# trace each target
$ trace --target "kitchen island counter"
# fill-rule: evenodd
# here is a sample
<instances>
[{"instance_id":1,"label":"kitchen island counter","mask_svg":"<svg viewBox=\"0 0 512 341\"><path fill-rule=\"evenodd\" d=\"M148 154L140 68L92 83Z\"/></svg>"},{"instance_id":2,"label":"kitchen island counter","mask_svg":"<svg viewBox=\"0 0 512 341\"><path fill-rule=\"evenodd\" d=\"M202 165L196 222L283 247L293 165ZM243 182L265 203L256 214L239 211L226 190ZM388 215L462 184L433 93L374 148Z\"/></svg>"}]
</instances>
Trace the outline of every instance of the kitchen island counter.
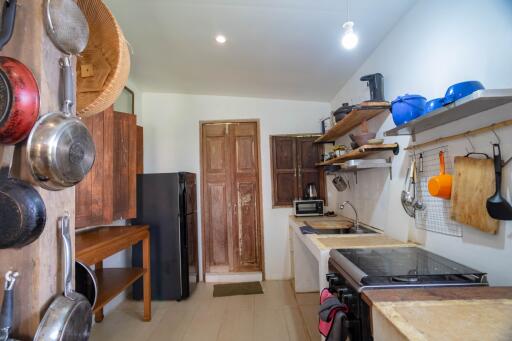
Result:
<instances>
[{"instance_id":1,"label":"kitchen island counter","mask_svg":"<svg viewBox=\"0 0 512 341\"><path fill-rule=\"evenodd\" d=\"M363 299L371 306L374 340L512 340L512 287L453 287L449 288L386 289L382 290L370 290L363 293Z\"/></svg>"}]
</instances>

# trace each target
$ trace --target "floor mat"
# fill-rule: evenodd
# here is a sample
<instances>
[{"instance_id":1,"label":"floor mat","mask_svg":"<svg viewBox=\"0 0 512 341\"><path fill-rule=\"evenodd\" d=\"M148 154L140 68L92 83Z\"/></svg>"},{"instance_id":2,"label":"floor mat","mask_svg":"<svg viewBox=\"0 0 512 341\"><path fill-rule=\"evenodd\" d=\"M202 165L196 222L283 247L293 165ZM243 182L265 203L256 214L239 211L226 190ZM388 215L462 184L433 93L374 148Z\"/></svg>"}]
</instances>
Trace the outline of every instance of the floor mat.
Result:
<instances>
[{"instance_id":1,"label":"floor mat","mask_svg":"<svg viewBox=\"0 0 512 341\"><path fill-rule=\"evenodd\" d=\"M229 296L244 295L263 294L263 290L260 282L247 282L245 283L240 283L218 284L214 285L213 297L222 297Z\"/></svg>"}]
</instances>

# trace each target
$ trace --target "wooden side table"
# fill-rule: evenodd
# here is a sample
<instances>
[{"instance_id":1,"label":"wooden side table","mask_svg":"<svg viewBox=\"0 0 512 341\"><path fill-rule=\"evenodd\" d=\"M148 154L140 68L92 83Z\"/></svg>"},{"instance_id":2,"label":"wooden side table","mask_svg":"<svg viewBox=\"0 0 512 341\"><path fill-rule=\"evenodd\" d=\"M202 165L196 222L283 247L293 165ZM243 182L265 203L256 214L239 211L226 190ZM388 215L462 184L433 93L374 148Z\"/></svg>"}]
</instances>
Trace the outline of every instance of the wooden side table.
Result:
<instances>
[{"instance_id":1,"label":"wooden side table","mask_svg":"<svg viewBox=\"0 0 512 341\"><path fill-rule=\"evenodd\" d=\"M95 270L98 280L99 291L97 301L93 310L96 322L100 322L104 319L103 310L104 306L140 278L143 277L143 294L144 308L143 321L151 321L151 292L150 269L150 237L149 226L145 225L134 225L136 226L108 227L100 227L96 229L77 234L75 239L76 259L88 265L95 265ZM125 249L129 248L142 241L143 263L143 268L103 268L103 260Z\"/></svg>"}]
</instances>

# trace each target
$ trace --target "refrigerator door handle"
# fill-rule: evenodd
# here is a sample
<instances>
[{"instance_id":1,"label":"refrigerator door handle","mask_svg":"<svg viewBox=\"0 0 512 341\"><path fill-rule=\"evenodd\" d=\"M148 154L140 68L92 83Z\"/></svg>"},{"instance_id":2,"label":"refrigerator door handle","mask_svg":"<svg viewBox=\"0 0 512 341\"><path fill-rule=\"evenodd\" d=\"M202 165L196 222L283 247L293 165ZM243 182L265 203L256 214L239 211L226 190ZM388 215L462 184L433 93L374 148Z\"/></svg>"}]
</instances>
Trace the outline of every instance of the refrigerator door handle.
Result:
<instances>
[{"instance_id":1,"label":"refrigerator door handle","mask_svg":"<svg viewBox=\"0 0 512 341\"><path fill-rule=\"evenodd\" d=\"M181 216L182 215L178 214L178 242L179 240L178 245L179 249L180 261L178 262L179 266L179 270L180 276L181 278L183 274L182 269L182 247L181 243L182 239L181 232ZM180 296L183 297L183 285L182 281L184 280L183 278L179 281L180 287Z\"/></svg>"}]
</instances>

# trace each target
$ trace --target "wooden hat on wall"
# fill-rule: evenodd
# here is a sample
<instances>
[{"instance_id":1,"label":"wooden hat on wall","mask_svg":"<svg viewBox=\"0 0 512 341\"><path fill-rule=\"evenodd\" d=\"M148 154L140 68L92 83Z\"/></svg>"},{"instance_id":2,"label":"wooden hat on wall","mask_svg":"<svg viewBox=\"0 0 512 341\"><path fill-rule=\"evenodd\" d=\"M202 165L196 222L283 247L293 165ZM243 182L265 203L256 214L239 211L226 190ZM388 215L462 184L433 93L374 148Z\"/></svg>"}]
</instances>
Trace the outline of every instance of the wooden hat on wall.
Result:
<instances>
[{"instance_id":1,"label":"wooden hat on wall","mask_svg":"<svg viewBox=\"0 0 512 341\"><path fill-rule=\"evenodd\" d=\"M107 6L100 0L78 0L77 3L87 19L90 30L89 42L86 48L77 59L77 115L84 117L91 116L103 111L112 105L121 93L127 82L130 70L130 56L127 43L119 25Z\"/></svg>"}]
</instances>

